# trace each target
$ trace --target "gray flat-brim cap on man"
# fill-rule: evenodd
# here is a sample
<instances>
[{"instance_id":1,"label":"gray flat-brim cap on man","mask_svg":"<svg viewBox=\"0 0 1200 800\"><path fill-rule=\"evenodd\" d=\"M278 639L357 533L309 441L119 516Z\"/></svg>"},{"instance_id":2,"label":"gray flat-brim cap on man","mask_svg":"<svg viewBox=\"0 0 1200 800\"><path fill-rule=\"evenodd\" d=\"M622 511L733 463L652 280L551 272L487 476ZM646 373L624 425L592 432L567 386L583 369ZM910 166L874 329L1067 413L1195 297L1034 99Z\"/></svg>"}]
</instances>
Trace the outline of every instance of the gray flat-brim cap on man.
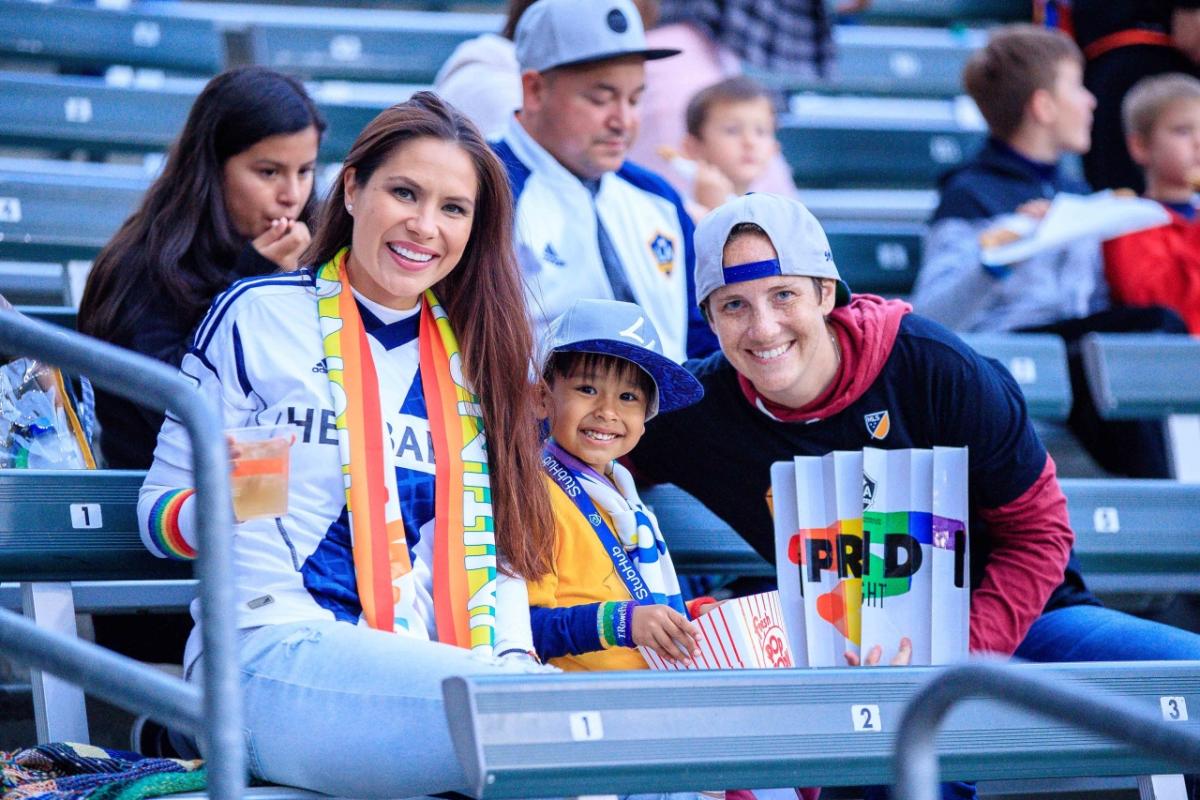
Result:
<instances>
[{"instance_id":1,"label":"gray flat-brim cap on man","mask_svg":"<svg viewBox=\"0 0 1200 800\"><path fill-rule=\"evenodd\" d=\"M818 221L806 207L794 199L767 193L752 193L726 202L704 217L696 228L694 236L696 254L695 279L696 302L701 305L713 291L726 285L777 275L828 278L836 281L836 306L846 305L851 297L849 287L841 280L826 234ZM740 265L724 265L723 260L724 249L732 228L741 223L753 223L763 229L777 253L776 259Z\"/></svg>"},{"instance_id":2,"label":"gray flat-brim cap on man","mask_svg":"<svg viewBox=\"0 0 1200 800\"><path fill-rule=\"evenodd\" d=\"M679 49L647 49L641 17L630 0L537 0L521 15L514 34L516 55L521 71L544 72L554 68L596 62L625 56L636 55L652 60L678 55Z\"/></svg>"}]
</instances>

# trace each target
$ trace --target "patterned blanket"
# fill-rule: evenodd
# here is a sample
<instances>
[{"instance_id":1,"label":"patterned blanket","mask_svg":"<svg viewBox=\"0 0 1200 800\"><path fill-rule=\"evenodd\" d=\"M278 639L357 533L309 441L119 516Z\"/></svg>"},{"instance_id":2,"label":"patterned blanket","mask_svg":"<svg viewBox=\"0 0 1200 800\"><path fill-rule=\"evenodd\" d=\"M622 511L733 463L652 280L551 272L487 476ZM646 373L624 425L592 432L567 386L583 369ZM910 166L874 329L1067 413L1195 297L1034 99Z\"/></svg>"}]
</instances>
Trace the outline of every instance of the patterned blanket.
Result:
<instances>
[{"instance_id":1,"label":"patterned blanket","mask_svg":"<svg viewBox=\"0 0 1200 800\"><path fill-rule=\"evenodd\" d=\"M134 753L71 743L53 743L8 753L0 751L0 800L136 800L187 791L203 791L206 782L203 762L144 757Z\"/></svg>"}]
</instances>

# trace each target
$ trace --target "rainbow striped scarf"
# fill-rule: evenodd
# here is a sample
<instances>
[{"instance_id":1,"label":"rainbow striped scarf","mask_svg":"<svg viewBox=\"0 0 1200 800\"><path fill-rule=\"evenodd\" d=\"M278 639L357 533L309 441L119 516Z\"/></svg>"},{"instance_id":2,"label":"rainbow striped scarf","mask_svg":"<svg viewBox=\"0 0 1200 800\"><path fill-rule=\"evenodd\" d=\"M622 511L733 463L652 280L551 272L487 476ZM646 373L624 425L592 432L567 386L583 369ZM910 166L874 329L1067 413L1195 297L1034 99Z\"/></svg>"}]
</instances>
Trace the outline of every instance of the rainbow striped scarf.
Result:
<instances>
[{"instance_id":1,"label":"rainbow striped scarf","mask_svg":"<svg viewBox=\"0 0 1200 800\"><path fill-rule=\"evenodd\" d=\"M495 639L496 557L489 472L481 407L463 378L460 349L447 316L431 289L423 294L419 333L419 367L426 398L436 466L433 590L438 641L491 654ZM393 453L386 447L378 381L368 341L345 269L346 247L316 270L319 317L338 435L358 592L365 622L372 628L393 632L402 579L412 569L394 478Z\"/></svg>"}]
</instances>

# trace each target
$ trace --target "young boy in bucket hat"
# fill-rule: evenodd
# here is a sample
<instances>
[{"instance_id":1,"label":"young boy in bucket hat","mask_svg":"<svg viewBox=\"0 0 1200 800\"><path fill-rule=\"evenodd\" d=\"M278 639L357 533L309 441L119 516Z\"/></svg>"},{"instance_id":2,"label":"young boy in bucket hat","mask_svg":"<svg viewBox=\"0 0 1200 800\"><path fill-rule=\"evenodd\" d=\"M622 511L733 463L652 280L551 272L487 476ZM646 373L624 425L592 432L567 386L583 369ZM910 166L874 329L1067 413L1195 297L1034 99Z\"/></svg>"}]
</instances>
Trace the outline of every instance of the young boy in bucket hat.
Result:
<instances>
[{"instance_id":1,"label":"young boy in bucket hat","mask_svg":"<svg viewBox=\"0 0 1200 800\"><path fill-rule=\"evenodd\" d=\"M543 374L547 387L543 407L552 433L542 456L557 526L553 573L528 587L535 646L540 657L565 670L644 669L648 666L634 646L643 645L672 660L694 655L697 635L687 617L671 559L653 513L641 503L629 472L615 461L634 449L649 418L695 403L703 395L700 385L690 373L664 355L658 333L642 309L635 304L606 300L579 300L551 324Z\"/></svg>"}]
</instances>

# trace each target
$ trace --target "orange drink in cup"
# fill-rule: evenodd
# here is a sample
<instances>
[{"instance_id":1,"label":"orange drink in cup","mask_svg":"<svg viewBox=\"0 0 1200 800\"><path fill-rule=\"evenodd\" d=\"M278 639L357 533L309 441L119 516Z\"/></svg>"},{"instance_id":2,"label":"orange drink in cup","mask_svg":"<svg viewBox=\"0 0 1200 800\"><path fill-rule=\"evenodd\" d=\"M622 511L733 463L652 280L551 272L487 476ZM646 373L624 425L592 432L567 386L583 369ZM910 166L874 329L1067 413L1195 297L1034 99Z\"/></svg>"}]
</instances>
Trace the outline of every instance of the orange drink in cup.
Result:
<instances>
[{"instance_id":1,"label":"orange drink in cup","mask_svg":"<svg viewBox=\"0 0 1200 800\"><path fill-rule=\"evenodd\" d=\"M255 518L283 516L288 511L289 451L295 436L290 427L285 425L229 429L225 431L229 444L231 463L231 490L235 518L240 522Z\"/></svg>"}]
</instances>

